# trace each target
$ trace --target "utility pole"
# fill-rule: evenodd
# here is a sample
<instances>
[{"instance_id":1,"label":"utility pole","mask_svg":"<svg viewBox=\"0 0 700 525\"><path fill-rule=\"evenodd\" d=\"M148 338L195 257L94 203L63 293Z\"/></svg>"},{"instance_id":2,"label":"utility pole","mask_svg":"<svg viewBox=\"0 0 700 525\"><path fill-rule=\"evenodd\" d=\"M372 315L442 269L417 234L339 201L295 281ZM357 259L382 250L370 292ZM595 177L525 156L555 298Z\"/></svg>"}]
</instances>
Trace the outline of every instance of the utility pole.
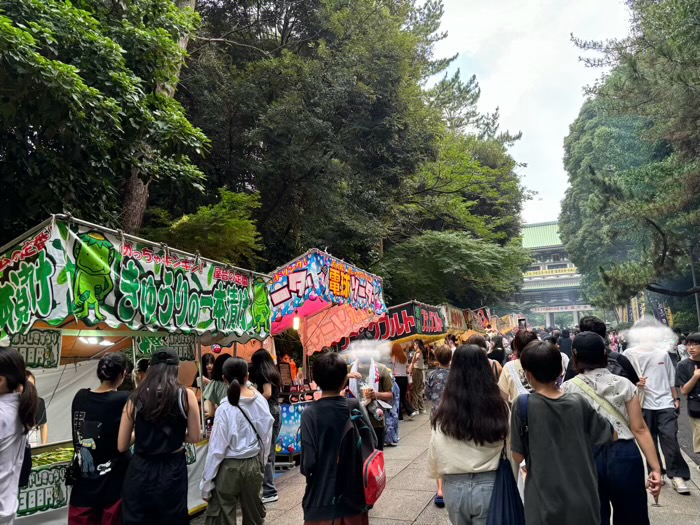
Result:
<instances>
[{"instance_id":1,"label":"utility pole","mask_svg":"<svg viewBox=\"0 0 700 525\"><path fill-rule=\"evenodd\" d=\"M693 285L694 289L697 287L697 283L695 270L694 259L694 243L691 241L689 244L690 265ZM698 329L700 329L700 295L696 292L694 295L695 299Z\"/></svg>"}]
</instances>

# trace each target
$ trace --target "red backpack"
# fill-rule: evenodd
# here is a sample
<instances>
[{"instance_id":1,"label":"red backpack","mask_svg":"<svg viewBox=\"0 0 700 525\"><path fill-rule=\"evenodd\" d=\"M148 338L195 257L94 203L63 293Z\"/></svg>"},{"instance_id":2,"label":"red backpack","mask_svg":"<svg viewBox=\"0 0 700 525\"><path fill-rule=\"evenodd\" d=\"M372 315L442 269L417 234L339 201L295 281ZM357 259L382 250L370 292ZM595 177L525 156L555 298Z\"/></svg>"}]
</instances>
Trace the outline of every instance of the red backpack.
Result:
<instances>
[{"instance_id":1,"label":"red backpack","mask_svg":"<svg viewBox=\"0 0 700 525\"><path fill-rule=\"evenodd\" d=\"M379 499L386 485L386 480L384 456L384 452L375 449L364 462L363 467L363 483L366 503L373 506Z\"/></svg>"}]
</instances>

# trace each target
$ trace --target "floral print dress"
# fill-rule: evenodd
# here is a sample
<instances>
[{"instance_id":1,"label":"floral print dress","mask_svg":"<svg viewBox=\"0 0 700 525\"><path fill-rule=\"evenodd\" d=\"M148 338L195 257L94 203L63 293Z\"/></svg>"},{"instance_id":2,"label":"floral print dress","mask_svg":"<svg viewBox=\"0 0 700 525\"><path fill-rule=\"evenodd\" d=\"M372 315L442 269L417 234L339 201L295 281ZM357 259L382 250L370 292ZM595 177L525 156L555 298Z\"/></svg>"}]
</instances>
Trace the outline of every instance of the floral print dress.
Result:
<instances>
[{"instance_id":1,"label":"floral print dress","mask_svg":"<svg viewBox=\"0 0 700 525\"><path fill-rule=\"evenodd\" d=\"M432 403L431 414L431 418L433 417L442 398L449 373L449 368L438 368L429 372L427 379L425 390L425 399Z\"/></svg>"},{"instance_id":2,"label":"floral print dress","mask_svg":"<svg viewBox=\"0 0 700 525\"><path fill-rule=\"evenodd\" d=\"M392 374L392 383L393 381L392 392L393 396L392 409L385 411L386 430L385 431L385 445L396 445L399 441L399 415L400 389L395 379Z\"/></svg>"}]
</instances>

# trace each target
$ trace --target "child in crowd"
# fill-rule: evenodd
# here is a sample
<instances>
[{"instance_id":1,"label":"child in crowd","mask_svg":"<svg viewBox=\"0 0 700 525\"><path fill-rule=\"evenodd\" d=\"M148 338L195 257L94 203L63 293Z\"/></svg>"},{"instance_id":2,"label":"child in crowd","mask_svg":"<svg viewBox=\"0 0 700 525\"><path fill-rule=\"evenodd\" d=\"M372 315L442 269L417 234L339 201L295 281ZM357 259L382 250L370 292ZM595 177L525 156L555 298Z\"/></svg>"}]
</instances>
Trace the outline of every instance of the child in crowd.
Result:
<instances>
[{"instance_id":1,"label":"child in crowd","mask_svg":"<svg viewBox=\"0 0 700 525\"><path fill-rule=\"evenodd\" d=\"M436 350L436 357L438 364L438 368L434 369L428 373L425 391L425 400L432 402L431 415L431 419L436 412L443 394L449 373L449 367L452 356L452 352L447 346L442 346Z\"/></svg>"},{"instance_id":2,"label":"child in crowd","mask_svg":"<svg viewBox=\"0 0 700 525\"><path fill-rule=\"evenodd\" d=\"M248 387L248 366L245 360L234 356L224 363L222 374L228 389L227 396L222 399L217 409L200 486L202 497L208 503L205 525L225 525L236 522L237 508L240 504L243 523L250 525L263 525L266 513L262 496L264 471L272 441L274 420L267 401L256 389Z\"/></svg>"},{"instance_id":3,"label":"child in crowd","mask_svg":"<svg viewBox=\"0 0 700 525\"><path fill-rule=\"evenodd\" d=\"M438 367L428 373L425 391L425 400L432 402L431 413L431 421L433 420L442 399L449 373L449 368L453 353L449 347L445 346L440 346L436 352L436 358L438 363ZM437 478L437 492L434 498L434 504L440 508L445 507L443 492L442 479Z\"/></svg>"},{"instance_id":4,"label":"child in crowd","mask_svg":"<svg viewBox=\"0 0 700 525\"><path fill-rule=\"evenodd\" d=\"M676 385L687 398L687 410L693 432L693 449L696 454L700 453L700 332L690 334L685 340L685 347L690 357L684 359L678 364L676 372Z\"/></svg>"},{"instance_id":5,"label":"child in crowd","mask_svg":"<svg viewBox=\"0 0 700 525\"><path fill-rule=\"evenodd\" d=\"M321 355L313 362L313 378L322 392L322 397L307 407L301 415L301 472L306 478L306 488L302 503L305 525L324 525L333 522L337 525L369 525L366 505L357 503L364 501L361 466L362 462L356 447L352 442L347 450L340 450L345 427L350 417L350 409L360 410L366 426L372 428L358 399L348 399L341 394L346 384L347 364L337 353L329 352ZM348 468L346 476L338 476L339 468L355 465L356 469ZM343 497L335 498L339 492Z\"/></svg>"},{"instance_id":6,"label":"child in crowd","mask_svg":"<svg viewBox=\"0 0 700 525\"><path fill-rule=\"evenodd\" d=\"M556 387L556 382L562 372L561 354L557 348L547 342L533 341L524 348L520 361L534 393L520 395L512 406L511 427L511 448L515 462L527 461L527 476L525 482L525 516L527 525L565 524L570 525L600 525L600 503L597 488L596 466L591 448L611 442L617 437L611 424L594 410L581 394L565 393Z\"/></svg>"}]
</instances>

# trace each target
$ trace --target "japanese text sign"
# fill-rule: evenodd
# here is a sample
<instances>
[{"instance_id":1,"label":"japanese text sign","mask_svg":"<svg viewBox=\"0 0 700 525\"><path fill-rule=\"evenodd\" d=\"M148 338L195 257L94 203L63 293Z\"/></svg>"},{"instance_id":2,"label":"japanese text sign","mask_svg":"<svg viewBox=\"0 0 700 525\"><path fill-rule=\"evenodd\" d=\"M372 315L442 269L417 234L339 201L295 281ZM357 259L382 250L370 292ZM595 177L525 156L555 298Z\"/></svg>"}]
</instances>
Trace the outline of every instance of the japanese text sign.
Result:
<instances>
[{"instance_id":1,"label":"japanese text sign","mask_svg":"<svg viewBox=\"0 0 700 525\"><path fill-rule=\"evenodd\" d=\"M270 306L266 282L249 273L197 258L189 258L159 245L136 242L101 230L57 220L0 256L0 342L8 343L8 336L27 332L36 321L41 320L53 326L60 325L71 316L91 326L104 323L113 328L125 326L131 329L166 330L171 333L200 334L207 332L238 336L243 343L251 338L263 339L270 334Z\"/></svg>"},{"instance_id":2,"label":"japanese text sign","mask_svg":"<svg viewBox=\"0 0 700 525\"><path fill-rule=\"evenodd\" d=\"M442 308L417 302L412 302L388 308L387 314L371 324L366 328L348 335L340 340L335 346L340 350L346 349L352 341L362 339L395 341L418 335L439 335L445 333L447 328Z\"/></svg>"},{"instance_id":3,"label":"japanese text sign","mask_svg":"<svg viewBox=\"0 0 700 525\"><path fill-rule=\"evenodd\" d=\"M292 315L308 301L318 301L320 310L324 304L348 305L356 309L380 314L387 310L383 298L382 282L380 278L322 252L313 250L273 274L269 287L273 322L280 323L284 317Z\"/></svg>"}]
</instances>

